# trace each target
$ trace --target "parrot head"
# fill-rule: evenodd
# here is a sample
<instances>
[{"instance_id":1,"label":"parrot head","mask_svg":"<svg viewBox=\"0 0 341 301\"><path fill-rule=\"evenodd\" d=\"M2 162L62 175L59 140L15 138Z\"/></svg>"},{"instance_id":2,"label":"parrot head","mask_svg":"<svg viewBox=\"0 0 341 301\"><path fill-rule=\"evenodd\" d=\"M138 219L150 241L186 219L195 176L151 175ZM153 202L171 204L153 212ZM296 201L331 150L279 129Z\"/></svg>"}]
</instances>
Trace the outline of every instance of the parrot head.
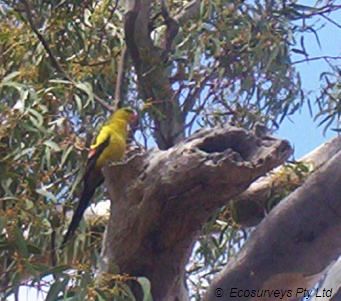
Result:
<instances>
[{"instance_id":1,"label":"parrot head","mask_svg":"<svg viewBox=\"0 0 341 301\"><path fill-rule=\"evenodd\" d=\"M130 107L123 107L114 112L111 118L109 119L119 119L124 120L127 122L131 124L136 122L138 116L136 111Z\"/></svg>"}]
</instances>

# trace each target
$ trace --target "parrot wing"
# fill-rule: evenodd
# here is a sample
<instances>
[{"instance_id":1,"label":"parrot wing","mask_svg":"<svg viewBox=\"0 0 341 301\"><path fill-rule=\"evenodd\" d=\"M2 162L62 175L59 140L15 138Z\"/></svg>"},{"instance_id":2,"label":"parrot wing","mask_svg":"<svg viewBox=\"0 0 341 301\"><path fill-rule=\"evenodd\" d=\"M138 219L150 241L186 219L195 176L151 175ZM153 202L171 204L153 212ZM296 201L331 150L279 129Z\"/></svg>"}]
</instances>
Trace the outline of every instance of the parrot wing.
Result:
<instances>
[{"instance_id":1,"label":"parrot wing","mask_svg":"<svg viewBox=\"0 0 341 301\"><path fill-rule=\"evenodd\" d=\"M87 180L87 178L91 173L95 168L96 170L96 164L98 159L103 152L105 148L109 145L110 139L109 135L104 142L98 145L96 148L90 149L88 156L88 158L85 173L83 178L84 182L84 184Z\"/></svg>"},{"instance_id":2,"label":"parrot wing","mask_svg":"<svg viewBox=\"0 0 341 301\"><path fill-rule=\"evenodd\" d=\"M77 208L75 211L70 224L66 233L63 239L62 246L63 247L69 238L73 235L79 224L87 207L89 206L91 199L95 192L97 187L103 183L104 179L103 175L100 168L96 167L96 163L99 157L103 152L105 148L109 145L110 137L108 137L103 143L99 145L94 149L90 150L85 173L83 179L83 190L79 200Z\"/></svg>"}]
</instances>

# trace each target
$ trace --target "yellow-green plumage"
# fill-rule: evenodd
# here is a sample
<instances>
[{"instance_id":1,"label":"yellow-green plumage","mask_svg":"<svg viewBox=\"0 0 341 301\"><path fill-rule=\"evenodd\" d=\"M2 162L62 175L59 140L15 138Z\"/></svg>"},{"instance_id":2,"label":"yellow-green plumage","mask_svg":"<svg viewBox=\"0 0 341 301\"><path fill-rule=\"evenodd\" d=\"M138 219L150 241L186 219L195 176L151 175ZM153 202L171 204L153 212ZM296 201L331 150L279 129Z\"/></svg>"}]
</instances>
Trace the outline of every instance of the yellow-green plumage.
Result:
<instances>
[{"instance_id":1,"label":"yellow-green plumage","mask_svg":"<svg viewBox=\"0 0 341 301\"><path fill-rule=\"evenodd\" d=\"M106 164L111 161L118 161L123 159L126 148L126 142L128 134L128 124L136 119L136 114L131 108L122 108L113 113L112 115L101 129L94 144L90 146L90 150L85 174L83 180L84 182L82 194L81 194L77 208L73 216L67 232L64 237L62 245L64 245L68 239L74 232L77 228L80 222L84 212L90 203L90 201L97 187L103 183L104 179L101 169Z\"/></svg>"},{"instance_id":2,"label":"yellow-green plumage","mask_svg":"<svg viewBox=\"0 0 341 301\"><path fill-rule=\"evenodd\" d=\"M95 149L109 138L109 145L104 149L102 153L99 157L96 162L96 168L102 168L108 160L115 161L120 160L123 158L126 147L126 143L128 132L128 127L129 118L131 118L130 113L126 113L126 108L117 111L110 117L108 121L101 129L96 139L95 144L90 146L91 150Z\"/></svg>"}]
</instances>

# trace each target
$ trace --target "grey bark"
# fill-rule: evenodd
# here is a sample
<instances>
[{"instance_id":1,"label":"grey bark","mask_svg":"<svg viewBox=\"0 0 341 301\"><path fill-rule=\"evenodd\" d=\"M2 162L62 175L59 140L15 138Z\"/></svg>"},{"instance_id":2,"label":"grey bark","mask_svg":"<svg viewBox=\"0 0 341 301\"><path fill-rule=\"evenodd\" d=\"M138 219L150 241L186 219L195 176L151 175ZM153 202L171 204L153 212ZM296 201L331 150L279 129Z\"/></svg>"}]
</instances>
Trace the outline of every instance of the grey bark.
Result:
<instances>
[{"instance_id":1,"label":"grey bark","mask_svg":"<svg viewBox=\"0 0 341 301\"><path fill-rule=\"evenodd\" d=\"M185 114L181 111L179 102L172 89L166 64L162 55L163 50L155 47L151 38L149 30L150 12L152 1L148 0L136 0L128 5L125 17L125 32L127 48L132 59L138 78L139 89L143 100L152 104L152 108L150 114L155 124L154 136L160 149L167 149L184 138L185 120Z\"/></svg>"},{"instance_id":2,"label":"grey bark","mask_svg":"<svg viewBox=\"0 0 341 301\"><path fill-rule=\"evenodd\" d=\"M293 170L281 166L272 171L265 176L252 183L248 189L236 198L234 202L235 209L239 212L238 219L238 224L248 227L257 225L264 217L266 203L271 195L278 194L285 184L286 188L290 182L301 182L304 180L298 180ZM341 137L338 136L323 144L297 161L308 165L310 173L316 171L329 161L331 157L332 157L341 150ZM288 181L278 180L283 177L287 178Z\"/></svg>"},{"instance_id":3,"label":"grey bark","mask_svg":"<svg viewBox=\"0 0 341 301\"><path fill-rule=\"evenodd\" d=\"M338 152L325 166L309 177L307 181L278 205L258 226L244 248L233 262L229 263L209 289L205 300L222 300L215 295L218 288L224 289L224 300L236 300L230 296L231 288L237 288L245 292L248 289L291 289L294 293L299 288L310 288L318 279L328 265L340 255L341 249L341 152ZM275 300L275 298L270 299L260 298L256 299L242 297L237 300ZM292 300L292 298L285 298L282 300Z\"/></svg>"},{"instance_id":4,"label":"grey bark","mask_svg":"<svg viewBox=\"0 0 341 301\"><path fill-rule=\"evenodd\" d=\"M187 300L187 293L184 287L184 272L193 244L202 226L217 209L226 204L228 200L244 191L254 180L285 161L292 152L288 142L270 137L259 138L248 132L234 127L227 127L200 131L185 141L165 151L153 150L132 157L125 163L109 167L104 170L108 191L112 201L111 214L105 237L100 273L113 272L113 267L119 266L121 273L127 273L134 276L145 276L151 281L154 300Z\"/></svg>"}]
</instances>

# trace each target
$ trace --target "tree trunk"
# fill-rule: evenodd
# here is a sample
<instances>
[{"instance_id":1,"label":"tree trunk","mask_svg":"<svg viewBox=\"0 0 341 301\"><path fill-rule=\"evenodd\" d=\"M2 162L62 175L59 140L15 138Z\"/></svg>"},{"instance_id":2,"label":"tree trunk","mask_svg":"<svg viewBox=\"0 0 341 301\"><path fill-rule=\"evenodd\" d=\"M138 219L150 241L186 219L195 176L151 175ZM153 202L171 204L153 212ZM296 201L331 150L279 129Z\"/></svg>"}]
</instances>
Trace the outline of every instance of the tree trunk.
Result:
<instances>
[{"instance_id":1,"label":"tree trunk","mask_svg":"<svg viewBox=\"0 0 341 301\"><path fill-rule=\"evenodd\" d=\"M244 130L233 127L227 127L200 131L185 141L165 151L153 150L136 155L122 164L114 165L104 169L106 183L112 203L110 220L106 232L102 253L101 273L114 272L115 265L119 266L121 273L127 273L134 276L145 276L151 281L154 300L187 300L187 293L184 287L184 278L185 266L191 253L192 247L202 226L215 211L246 189L256 179L285 161L292 152L288 142L270 137L259 138Z\"/></svg>"},{"instance_id":2,"label":"tree trunk","mask_svg":"<svg viewBox=\"0 0 341 301\"><path fill-rule=\"evenodd\" d=\"M235 300L231 294L239 289L241 293L239 300L276 300L276 298L253 298L246 296L247 290L287 290L286 294L282 300L293 300L293 298L303 297L302 289L309 289L315 284L329 264L339 256L341 252L341 162L341 152L338 152L328 163L315 173L299 188L291 194L276 207L270 213L258 226L244 248L233 262L230 262L210 288L205 300L222 300L221 293L224 300Z\"/></svg>"},{"instance_id":3,"label":"tree trunk","mask_svg":"<svg viewBox=\"0 0 341 301\"><path fill-rule=\"evenodd\" d=\"M284 166L279 167L265 176L252 183L248 189L236 198L233 204L234 209L238 218L237 223L245 227L255 226L264 218L267 207L267 203L272 196L279 195L281 191L288 190L290 186L293 190L302 185L305 180L307 175L316 171L329 161L331 157L332 157L341 150L341 137L338 136L323 144L299 160L298 163L306 165L309 170L304 174L304 177L299 178L293 169L288 168Z\"/></svg>"}]
</instances>

